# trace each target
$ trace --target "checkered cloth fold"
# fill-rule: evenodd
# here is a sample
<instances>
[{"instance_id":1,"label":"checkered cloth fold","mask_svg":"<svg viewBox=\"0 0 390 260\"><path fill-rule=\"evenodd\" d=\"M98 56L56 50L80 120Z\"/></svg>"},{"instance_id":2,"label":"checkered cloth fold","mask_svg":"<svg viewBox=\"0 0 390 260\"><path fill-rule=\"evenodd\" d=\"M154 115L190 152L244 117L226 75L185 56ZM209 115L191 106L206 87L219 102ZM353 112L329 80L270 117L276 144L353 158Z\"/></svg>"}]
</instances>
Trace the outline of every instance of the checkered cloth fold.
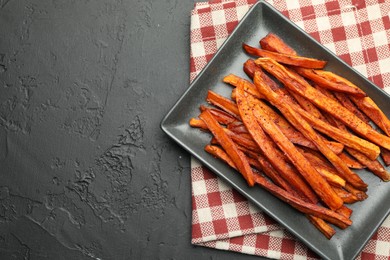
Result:
<instances>
[{"instance_id":1,"label":"checkered cloth fold","mask_svg":"<svg viewBox=\"0 0 390 260\"><path fill-rule=\"evenodd\" d=\"M192 191L192 244L279 259L318 259L316 255L275 222L250 203L237 192L192 158L191 163ZM378 86L390 93L390 3L385 0L374 0L370 1L356 0L331 1L327 0L276 0L268 2L283 14L295 23ZM197 3L191 14L191 41L190 76L191 82L212 57L236 26L239 21L256 1L252 0L240 0L236 1L216 1ZM390 259L390 217L388 217L359 255L357 259Z\"/></svg>"}]
</instances>

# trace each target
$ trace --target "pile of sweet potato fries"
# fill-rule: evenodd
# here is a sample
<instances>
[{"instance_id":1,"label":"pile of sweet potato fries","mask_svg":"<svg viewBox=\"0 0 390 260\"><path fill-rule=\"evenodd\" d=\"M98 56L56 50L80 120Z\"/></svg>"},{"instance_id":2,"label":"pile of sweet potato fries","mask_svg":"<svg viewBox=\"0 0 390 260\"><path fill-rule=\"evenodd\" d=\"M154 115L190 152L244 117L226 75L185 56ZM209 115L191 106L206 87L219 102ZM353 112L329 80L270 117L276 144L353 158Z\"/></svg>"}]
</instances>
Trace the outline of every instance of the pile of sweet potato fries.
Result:
<instances>
[{"instance_id":1,"label":"pile of sweet potato fries","mask_svg":"<svg viewBox=\"0 0 390 260\"><path fill-rule=\"evenodd\" d=\"M380 155L385 166L390 164L390 121L369 96L361 89L346 79L331 72L323 70L327 62L301 56L276 35L271 33L260 40L261 49L243 43L243 49L255 59L248 59L242 68L251 80L245 79L232 74L226 76L223 81L233 86L231 98L224 97L210 90L206 99L211 106L201 105L199 118L190 118L190 125L211 132L213 136L210 143L205 146L205 150L240 172L250 186L259 185L301 212L329 239L336 233L331 224L343 229L352 224L350 217L353 211L345 205L366 199L367 184L352 169L367 169L384 181L390 181L390 175L378 159Z\"/></svg>"}]
</instances>

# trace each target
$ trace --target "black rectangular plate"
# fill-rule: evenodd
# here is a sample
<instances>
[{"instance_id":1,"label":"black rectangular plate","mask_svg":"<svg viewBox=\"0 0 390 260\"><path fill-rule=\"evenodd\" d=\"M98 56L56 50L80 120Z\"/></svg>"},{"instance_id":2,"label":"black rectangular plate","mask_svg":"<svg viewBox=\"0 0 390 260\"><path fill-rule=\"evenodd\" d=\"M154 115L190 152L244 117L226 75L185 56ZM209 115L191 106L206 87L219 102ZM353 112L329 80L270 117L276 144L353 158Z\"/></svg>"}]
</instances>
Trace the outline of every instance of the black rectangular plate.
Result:
<instances>
[{"instance_id":1,"label":"black rectangular plate","mask_svg":"<svg viewBox=\"0 0 390 260\"><path fill-rule=\"evenodd\" d=\"M327 240L303 215L260 188L249 188L241 176L227 166L204 151L204 147L210 140L210 135L192 128L188 124L189 118L199 116L199 106L205 103L206 94L209 89L228 97L232 88L222 83L222 78L230 73L246 77L242 69L243 63L249 58L243 51L241 47L242 41L257 47L259 39L272 32L280 36L301 55L329 61L326 69L335 72L351 81L363 89L389 117L390 109L390 98L387 94L341 60L281 14L266 2L260 1L254 5L216 54L166 116L161 123L161 129L205 165L288 230L321 257L325 259L354 259L377 229L389 214L390 186L364 170L357 171L369 187L367 200L349 206L353 211L352 220L354 224L345 230L336 229L337 233L331 240Z\"/></svg>"}]
</instances>

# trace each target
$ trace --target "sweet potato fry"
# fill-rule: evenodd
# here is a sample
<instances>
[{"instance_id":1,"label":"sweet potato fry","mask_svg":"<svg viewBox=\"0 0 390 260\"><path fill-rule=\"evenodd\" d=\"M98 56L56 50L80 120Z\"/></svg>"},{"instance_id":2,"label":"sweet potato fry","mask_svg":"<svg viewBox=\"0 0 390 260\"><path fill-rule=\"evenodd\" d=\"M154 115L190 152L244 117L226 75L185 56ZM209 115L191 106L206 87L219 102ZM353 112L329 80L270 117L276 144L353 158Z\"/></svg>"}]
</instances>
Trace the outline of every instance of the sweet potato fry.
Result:
<instances>
[{"instance_id":1,"label":"sweet potato fry","mask_svg":"<svg viewBox=\"0 0 390 260\"><path fill-rule=\"evenodd\" d=\"M223 130L223 129L208 110L204 110L200 115L200 119L204 121L208 128L224 149L229 156L233 161L239 171L247 182L249 186L254 186L254 182L253 173L248 162L245 158L245 155L238 149L236 145L232 140Z\"/></svg>"},{"instance_id":2,"label":"sweet potato fry","mask_svg":"<svg viewBox=\"0 0 390 260\"><path fill-rule=\"evenodd\" d=\"M353 211L349 208L347 206L343 205L343 206L336 210L336 212L348 218L350 218L351 215Z\"/></svg>"},{"instance_id":3,"label":"sweet potato fry","mask_svg":"<svg viewBox=\"0 0 390 260\"><path fill-rule=\"evenodd\" d=\"M200 108L201 111L208 110L212 113L215 118L220 124L227 125L234 123L241 123L238 120L224 111L218 109L206 107L206 106L201 105ZM203 121L199 119L193 118L191 118L189 122L190 126L197 128L200 128L204 130L208 130L207 127Z\"/></svg>"},{"instance_id":4,"label":"sweet potato fry","mask_svg":"<svg viewBox=\"0 0 390 260\"><path fill-rule=\"evenodd\" d=\"M256 159L259 164L260 169L264 172L266 176L267 176L277 185L297 197L301 197L288 183L288 182L283 179L279 174L265 158L260 156Z\"/></svg>"},{"instance_id":5,"label":"sweet potato fry","mask_svg":"<svg viewBox=\"0 0 390 260\"><path fill-rule=\"evenodd\" d=\"M218 107L227 112L231 115L238 119L239 119L239 115L237 107L235 103L229 99L226 98L210 90L209 89L206 100L210 103Z\"/></svg>"},{"instance_id":6,"label":"sweet potato fry","mask_svg":"<svg viewBox=\"0 0 390 260\"><path fill-rule=\"evenodd\" d=\"M346 164L327 146L305 119L288 104L284 102L282 98L278 94L273 92L255 73L254 82L260 93L267 97L270 102L279 109L289 122L297 128L300 132L304 134L306 138L310 139L317 147L321 152L332 164L343 178L349 182L355 187L359 189L366 190L367 186L359 176L350 170Z\"/></svg>"},{"instance_id":7,"label":"sweet potato fry","mask_svg":"<svg viewBox=\"0 0 390 260\"><path fill-rule=\"evenodd\" d=\"M240 121L236 121L236 122L231 123L227 125L227 129L228 129L235 133L239 134L246 133L244 134L249 134L249 133L244 124Z\"/></svg>"},{"instance_id":8,"label":"sweet potato fry","mask_svg":"<svg viewBox=\"0 0 390 260\"><path fill-rule=\"evenodd\" d=\"M314 103L313 103L309 100L295 92L290 89L286 88L287 92L293 97L302 108L317 118L325 122L327 122L327 120L325 116L322 113L315 105ZM298 74L293 71L292 69L285 67L286 70L291 72L296 74L294 75L302 81L306 81L305 79Z\"/></svg>"},{"instance_id":9,"label":"sweet potato fry","mask_svg":"<svg viewBox=\"0 0 390 260\"><path fill-rule=\"evenodd\" d=\"M248 157L246 157L249 163L252 167L258 171L262 171L261 169L261 165L257 160L247 156Z\"/></svg>"},{"instance_id":10,"label":"sweet potato fry","mask_svg":"<svg viewBox=\"0 0 390 260\"><path fill-rule=\"evenodd\" d=\"M249 54L254 56L270 58L284 64L290 65L307 68L320 69L324 68L327 62L321 60L310 58L299 56L290 55L264 50L250 46L244 43L242 45L244 50Z\"/></svg>"},{"instance_id":11,"label":"sweet potato fry","mask_svg":"<svg viewBox=\"0 0 390 260\"><path fill-rule=\"evenodd\" d=\"M206 145L205 147L205 151L209 153L215 157L223 161L229 165L231 167L236 170L238 170L233 161L226 153L221 147L214 145ZM256 169L259 170L261 170L261 166L259 162L253 158L247 157L247 159L250 165ZM254 173L254 180L256 177L256 173Z\"/></svg>"},{"instance_id":12,"label":"sweet potato fry","mask_svg":"<svg viewBox=\"0 0 390 260\"><path fill-rule=\"evenodd\" d=\"M353 103L347 94L334 92L336 93L333 93L335 97L342 105L353 113L363 121L368 124L369 124L370 120L367 116L358 109Z\"/></svg>"},{"instance_id":13,"label":"sweet potato fry","mask_svg":"<svg viewBox=\"0 0 390 260\"><path fill-rule=\"evenodd\" d=\"M279 53L291 55L297 55L296 51L289 46L280 38L276 35L272 33L268 33L265 37L261 39L259 43L262 48L262 49Z\"/></svg>"},{"instance_id":14,"label":"sweet potato fry","mask_svg":"<svg viewBox=\"0 0 390 260\"><path fill-rule=\"evenodd\" d=\"M313 150L298 148L299 151L303 154L313 167L315 167L318 172L326 179L331 186L341 187L345 187L346 181L338 175L336 170L333 167L328 161L325 161L326 159L322 157L321 159L320 155L317 155Z\"/></svg>"},{"instance_id":15,"label":"sweet potato fry","mask_svg":"<svg viewBox=\"0 0 390 260\"><path fill-rule=\"evenodd\" d=\"M390 150L389 150L382 148L381 149L381 156L383 161L386 166L389 166L390 164Z\"/></svg>"},{"instance_id":16,"label":"sweet potato fry","mask_svg":"<svg viewBox=\"0 0 390 260\"><path fill-rule=\"evenodd\" d=\"M369 197L368 196L365 191L359 190L355 188L351 185L348 183L347 182L344 188L351 193L356 196L359 201L360 201L364 200Z\"/></svg>"},{"instance_id":17,"label":"sweet potato fry","mask_svg":"<svg viewBox=\"0 0 390 260\"><path fill-rule=\"evenodd\" d=\"M367 166L368 169L382 180L388 182L386 181L390 181L390 173L380 164L378 160L372 160L368 158L360 152L350 148L346 148L347 152L349 153L361 163L366 166Z\"/></svg>"},{"instance_id":18,"label":"sweet potato fry","mask_svg":"<svg viewBox=\"0 0 390 260\"><path fill-rule=\"evenodd\" d=\"M362 169L366 167L358 161L354 159L344 152L338 155L342 161L343 160L346 163L349 168L356 169Z\"/></svg>"},{"instance_id":19,"label":"sweet potato fry","mask_svg":"<svg viewBox=\"0 0 390 260\"><path fill-rule=\"evenodd\" d=\"M195 128L199 128L203 130L208 130L207 126L202 120L195 118L191 118L189 122L190 126Z\"/></svg>"},{"instance_id":20,"label":"sweet potato fry","mask_svg":"<svg viewBox=\"0 0 390 260\"><path fill-rule=\"evenodd\" d=\"M230 75L225 76L223 80L224 82L236 87L240 84L242 84L244 88L244 90L259 99L264 99L264 97L259 93L257 89L252 82L251 82L233 74L228 74ZM266 74L255 64L256 68L251 72L253 73L258 72L260 73L262 78L271 88L271 89L276 90L276 89L281 90L280 86L274 81ZM246 62L253 62L253 60L249 60ZM253 74L251 74L252 76L253 78Z\"/></svg>"},{"instance_id":21,"label":"sweet potato fry","mask_svg":"<svg viewBox=\"0 0 390 260\"><path fill-rule=\"evenodd\" d=\"M244 133L238 133L228 128L223 128L224 131L236 142L242 145L246 145L248 148L253 150L254 151L259 152L259 150L257 146L253 141L251 136L250 136L248 132ZM205 121L195 118L191 118L189 122L190 126L196 128L198 128L207 131L209 130L207 126L204 122ZM218 121L217 117L216 120Z\"/></svg>"},{"instance_id":22,"label":"sweet potato fry","mask_svg":"<svg viewBox=\"0 0 390 260\"><path fill-rule=\"evenodd\" d=\"M246 90L245 91L251 94L260 99L261 99L265 98L257 91L256 87L252 83L233 74L228 74L230 75L225 76L223 80L224 82L229 84L235 87L240 84L244 86L242 87Z\"/></svg>"},{"instance_id":23,"label":"sweet potato fry","mask_svg":"<svg viewBox=\"0 0 390 260\"><path fill-rule=\"evenodd\" d=\"M260 58L255 61L259 65L277 78L288 88L296 92L310 100L323 110L326 111L344 123L354 131L376 144L387 149L390 149L390 138L377 132L351 112L341 105L333 100L327 97L307 83L299 80L294 74L288 71L280 64L268 58Z\"/></svg>"},{"instance_id":24,"label":"sweet potato fry","mask_svg":"<svg viewBox=\"0 0 390 260\"><path fill-rule=\"evenodd\" d=\"M251 150L255 152L260 152L260 150L258 146L251 137L251 139L250 139L245 136L244 136L241 134L237 134L230 130L226 128L223 128L223 129L228 136L238 144L242 146L246 147Z\"/></svg>"},{"instance_id":25,"label":"sweet potato fry","mask_svg":"<svg viewBox=\"0 0 390 260\"><path fill-rule=\"evenodd\" d=\"M309 187L298 173L294 171L289 167L287 162L285 161L284 156L278 149L272 141L264 132L255 119L251 109L246 102L246 98L253 96L245 92L240 85L237 89L237 102L239 109L241 117L248 130L259 147L262 151L262 153L269 161L276 170L281 174L283 178L287 181L298 191L303 194L308 198L314 203L318 201L317 197L310 187Z\"/></svg>"},{"instance_id":26,"label":"sweet potato fry","mask_svg":"<svg viewBox=\"0 0 390 260\"><path fill-rule=\"evenodd\" d=\"M336 174L331 170L329 168L325 167L322 165L318 165L314 164L309 160L310 162L316 169L325 179L331 186L336 187L344 187L346 183L346 181L342 178Z\"/></svg>"},{"instance_id":27,"label":"sweet potato fry","mask_svg":"<svg viewBox=\"0 0 390 260\"><path fill-rule=\"evenodd\" d=\"M212 137L210 141L210 144L213 145L219 145L219 144L216 138L214 137Z\"/></svg>"},{"instance_id":28,"label":"sweet potato fry","mask_svg":"<svg viewBox=\"0 0 390 260\"><path fill-rule=\"evenodd\" d=\"M244 138L248 139L249 140L253 140L252 137L249 132L247 133L243 133L237 134Z\"/></svg>"},{"instance_id":29,"label":"sweet potato fry","mask_svg":"<svg viewBox=\"0 0 390 260\"><path fill-rule=\"evenodd\" d=\"M344 202L346 204L350 204L354 203L358 201L360 201L355 195L347 191L342 188L336 187L332 187L333 189Z\"/></svg>"},{"instance_id":30,"label":"sweet potato fry","mask_svg":"<svg viewBox=\"0 0 390 260\"><path fill-rule=\"evenodd\" d=\"M370 97L366 97L362 98L351 97L351 99L359 109L365 113L386 135L390 136L390 121L389 119Z\"/></svg>"},{"instance_id":31,"label":"sweet potato fry","mask_svg":"<svg viewBox=\"0 0 390 260\"><path fill-rule=\"evenodd\" d=\"M205 147L205 151L209 153L215 157L223 161L236 170L238 170L231 158L229 157L223 149L217 146L213 145L206 145Z\"/></svg>"},{"instance_id":32,"label":"sweet potato fry","mask_svg":"<svg viewBox=\"0 0 390 260\"><path fill-rule=\"evenodd\" d=\"M324 234L327 239L331 239L336 232L333 228L322 219L314 216L312 215L306 215L307 217L310 221L320 232Z\"/></svg>"},{"instance_id":33,"label":"sweet potato fry","mask_svg":"<svg viewBox=\"0 0 390 260\"><path fill-rule=\"evenodd\" d=\"M249 59L244 63L243 68L243 69L247 76L252 79L254 75L254 72L258 70L263 70L251 59Z\"/></svg>"},{"instance_id":34,"label":"sweet potato fry","mask_svg":"<svg viewBox=\"0 0 390 260\"><path fill-rule=\"evenodd\" d=\"M326 78L326 76L330 74L328 74L323 71L316 70L303 68L299 67L296 67L295 70L297 72L301 75L322 87L333 91L350 94L351 95L359 97L363 97L367 94L359 88L350 86L345 84L341 84L336 81L332 81Z\"/></svg>"},{"instance_id":35,"label":"sweet potato fry","mask_svg":"<svg viewBox=\"0 0 390 260\"><path fill-rule=\"evenodd\" d=\"M325 79L329 82L328 84L334 83L337 84L345 85L352 89L355 89L356 93L356 94L352 95L355 96L363 97L368 95L358 87L351 82L340 76L330 71L318 70L315 73ZM320 84L322 87L326 87L324 86Z\"/></svg>"},{"instance_id":36,"label":"sweet potato fry","mask_svg":"<svg viewBox=\"0 0 390 260\"><path fill-rule=\"evenodd\" d=\"M251 137L249 138L245 135L236 133L226 128L222 128L225 133L236 143L241 146L243 146L250 150L254 152L259 153L261 152L259 148L256 143L255 143ZM208 130L208 129L207 125L203 122L203 124L197 121L200 120L199 119L195 119L190 121L194 122L196 121L196 123L193 123L195 127L200 126L198 127L204 130ZM213 137L210 142L210 143L215 145L219 144L217 140Z\"/></svg>"},{"instance_id":37,"label":"sweet potato fry","mask_svg":"<svg viewBox=\"0 0 390 260\"><path fill-rule=\"evenodd\" d=\"M222 110L214 108L203 106L205 105L201 105L200 107L200 111L205 111L203 110L209 109L209 110L217 120L218 122L222 124L227 125L234 122L239 121L237 118Z\"/></svg>"},{"instance_id":38,"label":"sweet potato fry","mask_svg":"<svg viewBox=\"0 0 390 260\"><path fill-rule=\"evenodd\" d=\"M323 115L319 109L311 102L305 98L294 92L290 90L287 90L289 94L293 97L302 108L310 114L319 119L325 122L327 122L326 118Z\"/></svg>"},{"instance_id":39,"label":"sweet potato fry","mask_svg":"<svg viewBox=\"0 0 390 260\"><path fill-rule=\"evenodd\" d=\"M236 99L236 89L234 88L231 93L231 99L235 101Z\"/></svg>"},{"instance_id":40,"label":"sweet potato fry","mask_svg":"<svg viewBox=\"0 0 390 260\"><path fill-rule=\"evenodd\" d=\"M261 68L261 67L256 64L254 60L250 59L249 59L244 63L244 67L243 68L246 74L252 79L253 79L255 71L256 72L260 73L260 74L262 78L271 88L271 89L275 90L280 88L280 86L265 73L264 72ZM256 91L258 93L256 88L254 86L254 88ZM258 96L254 95L255 96L257 97Z\"/></svg>"}]
</instances>

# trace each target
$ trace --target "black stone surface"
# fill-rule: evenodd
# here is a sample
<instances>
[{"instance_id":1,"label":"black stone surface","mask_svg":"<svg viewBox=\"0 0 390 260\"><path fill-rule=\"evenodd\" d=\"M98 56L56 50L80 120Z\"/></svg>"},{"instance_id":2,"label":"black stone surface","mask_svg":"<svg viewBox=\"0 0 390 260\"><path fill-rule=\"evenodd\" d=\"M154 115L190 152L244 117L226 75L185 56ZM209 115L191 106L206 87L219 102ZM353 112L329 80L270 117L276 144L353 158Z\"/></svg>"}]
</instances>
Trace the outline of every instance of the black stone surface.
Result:
<instances>
[{"instance_id":1,"label":"black stone surface","mask_svg":"<svg viewBox=\"0 0 390 260\"><path fill-rule=\"evenodd\" d=\"M0 259L261 259L251 256L194 246L190 244L191 227L190 156L161 131L159 125L163 117L189 85L189 17L194 1L186 0L141 1L129 0L0 0Z\"/></svg>"}]
</instances>

